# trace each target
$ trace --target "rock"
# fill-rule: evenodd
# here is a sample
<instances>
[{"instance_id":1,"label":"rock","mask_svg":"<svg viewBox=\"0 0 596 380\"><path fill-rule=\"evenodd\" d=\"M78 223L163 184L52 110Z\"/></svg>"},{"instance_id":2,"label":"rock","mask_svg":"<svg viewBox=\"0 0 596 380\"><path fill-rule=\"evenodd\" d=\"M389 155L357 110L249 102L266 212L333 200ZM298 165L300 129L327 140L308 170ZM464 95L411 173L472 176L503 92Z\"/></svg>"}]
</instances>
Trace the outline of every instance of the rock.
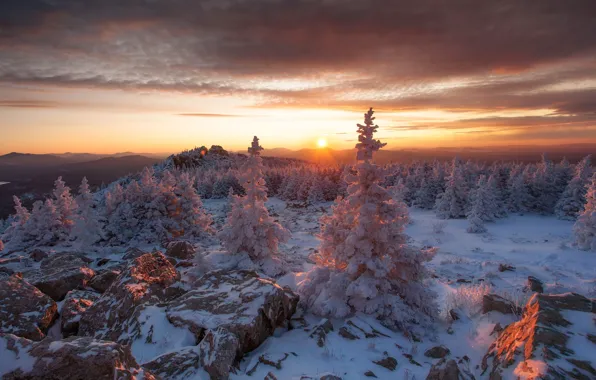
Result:
<instances>
[{"instance_id":1,"label":"rock","mask_svg":"<svg viewBox=\"0 0 596 380\"><path fill-rule=\"evenodd\" d=\"M354 318L349 318L339 330L339 334L343 337L351 340L368 338L389 337L382 333L365 321L356 317L352 317Z\"/></svg>"},{"instance_id":2,"label":"rock","mask_svg":"<svg viewBox=\"0 0 596 380\"><path fill-rule=\"evenodd\" d=\"M128 249L122 258L122 259L126 261L135 259L144 255L148 253L136 247L135 247Z\"/></svg>"},{"instance_id":3,"label":"rock","mask_svg":"<svg viewBox=\"0 0 596 380\"><path fill-rule=\"evenodd\" d=\"M57 305L52 299L30 284L25 281L19 276L15 275L8 277L0 278L0 333L12 334L32 340L40 340L44 338L48 329L57 317Z\"/></svg>"},{"instance_id":4,"label":"rock","mask_svg":"<svg viewBox=\"0 0 596 380\"><path fill-rule=\"evenodd\" d=\"M14 270L11 269L6 267L0 267L0 278L5 277L9 277L15 273Z\"/></svg>"},{"instance_id":5,"label":"rock","mask_svg":"<svg viewBox=\"0 0 596 380\"><path fill-rule=\"evenodd\" d=\"M234 335L222 329L214 331L208 331L202 341L198 346L186 347L179 350L162 355L142 365L156 375L166 379L184 379L196 377L200 378L200 371L201 369L208 373L212 379L216 380L221 379L228 379L238 351L238 340Z\"/></svg>"},{"instance_id":6,"label":"rock","mask_svg":"<svg viewBox=\"0 0 596 380\"><path fill-rule=\"evenodd\" d=\"M377 376L371 371L369 370L364 373L364 376L369 377L377 378Z\"/></svg>"},{"instance_id":7,"label":"rock","mask_svg":"<svg viewBox=\"0 0 596 380\"><path fill-rule=\"evenodd\" d=\"M496 311L500 312L504 314L519 314L520 310L510 301L502 297L495 294L487 294L483 296L482 312L485 314L491 311Z\"/></svg>"},{"instance_id":8,"label":"rock","mask_svg":"<svg viewBox=\"0 0 596 380\"><path fill-rule=\"evenodd\" d=\"M591 334L587 334L587 339L591 341L592 343L596 344L596 335Z\"/></svg>"},{"instance_id":9,"label":"rock","mask_svg":"<svg viewBox=\"0 0 596 380\"><path fill-rule=\"evenodd\" d=\"M180 290L168 288L179 279L179 274L162 253L156 252L143 255L132 260L127 268L123 270L113 283L102 295L82 316L79 328L79 335L86 336L91 336L97 339L117 341L123 331L128 331L128 319L133 315L138 315L140 311L134 311L139 304L143 307L159 303L164 303L180 294Z\"/></svg>"},{"instance_id":10,"label":"rock","mask_svg":"<svg viewBox=\"0 0 596 380\"><path fill-rule=\"evenodd\" d=\"M503 330L503 328L500 323L496 323L490 335L491 336L495 334L498 336Z\"/></svg>"},{"instance_id":11,"label":"rock","mask_svg":"<svg viewBox=\"0 0 596 380\"><path fill-rule=\"evenodd\" d=\"M388 356L378 361L374 361L372 362L387 369L393 372L396 368L398 363L396 359L390 356Z\"/></svg>"},{"instance_id":12,"label":"rock","mask_svg":"<svg viewBox=\"0 0 596 380\"><path fill-rule=\"evenodd\" d=\"M40 269L60 268L74 266L78 266L82 267L87 265L93 261L87 257L83 254L79 253L67 252L62 253L56 253L49 256L43 259L40 264Z\"/></svg>"},{"instance_id":13,"label":"rock","mask_svg":"<svg viewBox=\"0 0 596 380\"><path fill-rule=\"evenodd\" d=\"M61 328L63 337L67 337L73 335L77 335L79 328L79 322L82 314L99 298L99 294L93 292L81 290L74 290L67 293L61 311Z\"/></svg>"},{"instance_id":14,"label":"rock","mask_svg":"<svg viewBox=\"0 0 596 380\"><path fill-rule=\"evenodd\" d=\"M88 282L88 286L100 293L104 293L107 290L120 274L120 271L116 270L107 269L100 272Z\"/></svg>"},{"instance_id":15,"label":"rock","mask_svg":"<svg viewBox=\"0 0 596 380\"><path fill-rule=\"evenodd\" d=\"M48 257L48 253L39 249L35 249L29 253L29 257L36 262L40 262L41 261L45 258Z\"/></svg>"},{"instance_id":16,"label":"rock","mask_svg":"<svg viewBox=\"0 0 596 380\"><path fill-rule=\"evenodd\" d=\"M103 266L111 262L111 260L107 258L99 258L101 259L97 259L96 265L99 267Z\"/></svg>"},{"instance_id":17,"label":"rock","mask_svg":"<svg viewBox=\"0 0 596 380\"><path fill-rule=\"evenodd\" d=\"M83 289L95 274L93 270L87 266L89 260L79 254L67 253L61 253L49 256L41 261L40 270L28 277L28 281L55 300L58 301L62 300L70 290L79 289Z\"/></svg>"},{"instance_id":18,"label":"rock","mask_svg":"<svg viewBox=\"0 0 596 380\"><path fill-rule=\"evenodd\" d=\"M449 315L452 320L455 321L460 319L460 317L458 311L454 310L455 309L450 309L449 311Z\"/></svg>"},{"instance_id":19,"label":"rock","mask_svg":"<svg viewBox=\"0 0 596 380\"><path fill-rule=\"evenodd\" d=\"M152 374L143 370L137 363L131 353L130 348L113 342L109 342L80 337L71 337L64 340L56 341L44 340L40 342L35 342L12 335L0 335L0 349L7 354L6 365L1 366L4 373L0 374L4 380L28 379L33 380L56 379L126 379L143 378L147 380L156 379Z\"/></svg>"},{"instance_id":20,"label":"rock","mask_svg":"<svg viewBox=\"0 0 596 380\"><path fill-rule=\"evenodd\" d=\"M315 339L319 347L323 347L325 344L327 334L331 331L333 331L333 326L331 322L327 319L323 319L320 323L315 326L309 337Z\"/></svg>"},{"instance_id":21,"label":"rock","mask_svg":"<svg viewBox=\"0 0 596 380\"><path fill-rule=\"evenodd\" d=\"M499 272L512 271L516 270L515 269L515 267L508 264L505 264L501 263L498 268Z\"/></svg>"},{"instance_id":22,"label":"rock","mask_svg":"<svg viewBox=\"0 0 596 380\"><path fill-rule=\"evenodd\" d=\"M583 325L576 328L564 315L568 311L574 311L574 318L583 318L587 320L593 319L591 304L591 300L578 294L572 293L557 295L550 295L535 293L524 308L524 313L521 320L508 325L490 347L482 361L482 367L484 371L490 370L489 374L491 379L502 378L502 370L516 364L515 371L527 374L532 374L533 378L595 378L590 369L596 364L596 357L591 364L575 360L573 348L568 345L571 336L582 334ZM561 356L571 360L561 361ZM584 318L581 313L586 313Z\"/></svg>"},{"instance_id":23,"label":"rock","mask_svg":"<svg viewBox=\"0 0 596 380\"><path fill-rule=\"evenodd\" d=\"M280 354L266 354L259 356L258 360L251 369L246 372L248 376L252 375L261 364L275 368L279 370L282 369L282 362L286 360L289 356L288 352L283 354L279 353Z\"/></svg>"},{"instance_id":24,"label":"rock","mask_svg":"<svg viewBox=\"0 0 596 380\"><path fill-rule=\"evenodd\" d=\"M268 373L264 378L264 380L277 380L277 378L273 373L269 372Z\"/></svg>"},{"instance_id":25,"label":"rock","mask_svg":"<svg viewBox=\"0 0 596 380\"><path fill-rule=\"evenodd\" d=\"M257 347L279 327L285 325L295 311L299 297L288 288L283 288L270 279L260 277L256 272L247 270L227 271L211 271L197 281L193 290L170 302L167 307L167 317L174 325L187 327L200 339L206 330L221 327L236 335L239 341L241 353L249 352Z\"/></svg>"},{"instance_id":26,"label":"rock","mask_svg":"<svg viewBox=\"0 0 596 380\"><path fill-rule=\"evenodd\" d=\"M456 360L447 360L443 358L437 363L432 366L425 380L458 380L468 378L460 369L457 364Z\"/></svg>"},{"instance_id":27,"label":"rock","mask_svg":"<svg viewBox=\"0 0 596 380\"><path fill-rule=\"evenodd\" d=\"M321 380L342 380L342 378L338 376L331 374L325 374L327 375L323 375L318 379Z\"/></svg>"},{"instance_id":28,"label":"rock","mask_svg":"<svg viewBox=\"0 0 596 380\"><path fill-rule=\"evenodd\" d=\"M527 286L529 290L535 292L539 293L543 293L543 284L540 280L533 276L528 276Z\"/></svg>"},{"instance_id":29,"label":"rock","mask_svg":"<svg viewBox=\"0 0 596 380\"><path fill-rule=\"evenodd\" d=\"M166 253L164 254L168 257L172 257L176 259L185 260L192 260L194 257L196 251L194 247L190 242L184 241L173 241L168 244L166 248Z\"/></svg>"},{"instance_id":30,"label":"rock","mask_svg":"<svg viewBox=\"0 0 596 380\"><path fill-rule=\"evenodd\" d=\"M443 346L436 346L427 350L424 354L427 358L428 357L436 359L441 359L445 357L450 354L450 350L447 347Z\"/></svg>"}]
</instances>

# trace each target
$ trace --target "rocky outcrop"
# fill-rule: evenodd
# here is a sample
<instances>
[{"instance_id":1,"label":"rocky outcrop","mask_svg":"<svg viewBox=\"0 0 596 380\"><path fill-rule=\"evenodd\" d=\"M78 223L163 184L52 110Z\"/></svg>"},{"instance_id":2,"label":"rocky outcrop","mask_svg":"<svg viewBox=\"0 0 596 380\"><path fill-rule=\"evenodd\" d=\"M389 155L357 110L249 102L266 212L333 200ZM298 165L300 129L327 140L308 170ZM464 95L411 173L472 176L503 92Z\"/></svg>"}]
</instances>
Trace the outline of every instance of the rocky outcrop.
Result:
<instances>
[{"instance_id":1,"label":"rocky outcrop","mask_svg":"<svg viewBox=\"0 0 596 380\"><path fill-rule=\"evenodd\" d=\"M520 314L521 311L510 301L502 297L495 294L488 294L483 296L482 307L482 312L487 313L492 311L496 311L505 314Z\"/></svg>"},{"instance_id":2,"label":"rocky outcrop","mask_svg":"<svg viewBox=\"0 0 596 380\"><path fill-rule=\"evenodd\" d=\"M349 318L339 330L339 335L346 339L350 340L374 338L381 337L389 337L376 329L367 322L356 317L352 317L354 318Z\"/></svg>"},{"instance_id":3,"label":"rocky outcrop","mask_svg":"<svg viewBox=\"0 0 596 380\"><path fill-rule=\"evenodd\" d=\"M528 276L527 283L527 287L530 291L535 292L542 293L544 292L543 285L542 281L533 276Z\"/></svg>"},{"instance_id":4,"label":"rocky outcrop","mask_svg":"<svg viewBox=\"0 0 596 380\"><path fill-rule=\"evenodd\" d=\"M40 262L41 261L45 258L49 256L48 253L40 249L34 249L29 253L29 257L36 262Z\"/></svg>"},{"instance_id":5,"label":"rocky outcrop","mask_svg":"<svg viewBox=\"0 0 596 380\"><path fill-rule=\"evenodd\" d=\"M70 290L79 289L83 289L87 283L96 273L86 265L91 261L80 254L72 253L58 253L47 257L41 261L40 270L32 274L27 277L28 281L55 300L58 301L62 300Z\"/></svg>"},{"instance_id":6,"label":"rocky outcrop","mask_svg":"<svg viewBox=\"0 0 596 380\"><path fill-rule=\"evenodd\" d=\"M330 332L334 330L333 324L329 320L325 318L319 323L314 327L309 337L316 340L318 347L323 347L326 341L327 335Z\"/></svg>"},{"instance_id":7,"label":"rocky outcrop","mask_svg":"<svg viewBox=\"0 0 596 380\"><path fill-rule=\"evenodd\" d=\"M89 281L88 286L100 293L104 293L107 290L120 274L121 272L118 270L107 269L100 272L94 277Z\"/></svg>"},{"instance_id":8,"label":"rocky outcrop","mask_svg":"<svg viewBox=\"0 0 596 380\"><path fill-rule=\"evenodd\" d=\"M201 369L208 373L213 380L228 379L238 351L238 341L236 336L223 329L219 329L215 331L208 331L202 341L198 346L186 347L179 350L162 355L143 365L143 367L148 369L153 373L165 379L184 379L198 377Z\"/></svg>"},{"instance_id":9,"label":"rocky outcrop","mask_svg":"<svg viewBox=\"0 0 596 380\"><path fill-rule=\"evenodd\" d=\"M0 349L3 353L2 378L6 380L19 379L39 380L44 379L103 379L107 380L116 379L156 379L151 373L142 369L137 363L128 347L112 342L101 341L90 338L72 337L59 341L44 340L40 342L35 342L12 335L2 335L0 337Z\"/></svg>"},{"instance_id":10,"label":"rocky outcrop","mask_svg":"<svg viewBox=\"0 0 596 380\"><path fill-rule=\"evenodd\" d=\"M256 348L279 327L285 324L295 312L299 297L289 289L280 287L272 280L260 277L255 271L239 270L237 271L211 271L198 280L194 286L195 289L169 303L167 310L167 317L174 325L187 327L201 340L206 330L213 330L220 327L236 335L239 341L239 347L240 353L246 353Z\"/></svg>"},{"instance_id":11,"label":"rocky outcrop","mask_svg":"<svg viewBox=\"0 0 596 380\"><path fill-rule=\"evenodd\" d=\"M62 336L67 337L73 335L77 335L79 327L79 322L82 315L99 297L99 294L93 292L81 290L75 290L70 292L66 295L61 312L61 326Z\"/></svg>"},{"instance_id":12,"label":"rocky outcrop","mask_svg":"<svg viewBox=\"0 0 596 380\"><path fill-rule=\"evenodd\" d=\"M475 378L466 371L462 371L455 360L451 360L441 359L440 361L432 366L429 373L426 378L426 380L471 380Z\"/></svg>"},{"instance_id":13,"label":"rocky outcrop","mask_svg":"<svg viewBox=\"0 0 596 380\"><path fill-rule=\"evenodd\" d=\"M23 280L20 276L13 275L9 277L0 277L0 333L14 334L18 336L34 340L39 340L43 339L48 328L57 317L57 305L52 299L30 284Z\"/></svg>"},{"instance_id":14,"label":"rocky outcrop","mask_svg":"<svg viewBox=\"0 0 596 380\"><path fill-rule=\"evenodd\" d=\"M596 377L596 357L592 356L592 361L577 356L582 352L574 352L575 345L570 344L571 339L580 339L587 332L581 331L581 327L573 324L573 319L584 320L583 325L588 325L594 316L593 301L578 294L572 293L557 295L549 295L536 293L527 303L521 320L506 327L489 349L483 360L482 367L484 371L489 371L489 379L498 379L516 376L531 379L547 378L562 379L570 378L581 379L590 379Z\"/></svg>"},{"instance_id":15,"label":"rocky outcrop","mask_svg":"<svg viewBox=\"0 0 596 380\"><path fill-rule=\"evenodd\" d=\"M180 260L192 260L194 257L196 251L194 247L190 242L184 241L174 241L167 244L165 256L170 257Z\"/></svg>"},{"instance_id":16,"label":"rocky outcrop","mask_svg":"<svg viewBox=\"0 0 596 380\"><path fill-rule=\"evenodd\" d=\"M140 305L145 306L165 302L180 294L180 290L168 288L179 279L179 274L162 253L156 252L137 257L131 261L129 266L120 274L112 284L102 295L84 314L81 319L79 329L79 335L90 336L100 339L117 341L122 332L128 328L126 322L134 312L135 308Z\"/></svg>"},{"instance_id":17,"label":"rocky outcrop","mask_svg":"<svg viewBox=\"0 0 596 380\"><path fill-rule=\"evenodd\" d=\"M424 355L427 357L437 359L441 359L445 357L450 354L450 350L447 347L443 346L435 346L425 351Z\"/></svg>"}]
</instances>

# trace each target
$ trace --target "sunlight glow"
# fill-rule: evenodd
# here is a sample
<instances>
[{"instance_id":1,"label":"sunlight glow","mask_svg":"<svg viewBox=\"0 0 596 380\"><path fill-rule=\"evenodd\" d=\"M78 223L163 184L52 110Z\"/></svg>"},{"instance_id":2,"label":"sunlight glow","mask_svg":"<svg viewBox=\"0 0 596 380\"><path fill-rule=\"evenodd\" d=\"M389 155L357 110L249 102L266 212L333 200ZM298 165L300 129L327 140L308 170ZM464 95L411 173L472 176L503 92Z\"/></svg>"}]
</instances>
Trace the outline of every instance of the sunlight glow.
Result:
<instances>
[{"instance_id":1,"label":"sunlight glow","mask_svg":"<svg viewBox=\"0 0 596 380\"><path fill-rule=\"evenodd\" d=\"M328 145L328 143L326 139L324 138L319 138L317 141L317 146L320 148L326 148Z\"/></svg>"}]
</instances>

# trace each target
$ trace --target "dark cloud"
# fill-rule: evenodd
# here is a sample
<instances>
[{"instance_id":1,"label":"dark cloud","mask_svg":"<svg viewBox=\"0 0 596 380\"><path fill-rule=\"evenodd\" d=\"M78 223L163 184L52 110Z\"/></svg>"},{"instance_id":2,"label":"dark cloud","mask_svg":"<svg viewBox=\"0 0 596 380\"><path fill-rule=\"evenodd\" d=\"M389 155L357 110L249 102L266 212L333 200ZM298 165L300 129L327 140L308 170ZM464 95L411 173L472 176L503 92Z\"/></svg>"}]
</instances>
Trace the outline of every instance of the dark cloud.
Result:
<instances>
[{"instance_id":1,"label":"dark cloud","mask_svg":"<svg viewBox=\"0 0 596 380\"><path fill-rule=\"evenodd\" d=\"M0 4L0 82L75 87L92 87L184 92L204 94L255 96L255 106L362 108L372 105L387 111L433 108L459 111L551 109L561 116L578 115L583 121L592 120L596 107L596 3L592 0L563 1L559 0L524 1L430 0L252 0L128 0L3 0Z\"/></svg>"}]
</instances>

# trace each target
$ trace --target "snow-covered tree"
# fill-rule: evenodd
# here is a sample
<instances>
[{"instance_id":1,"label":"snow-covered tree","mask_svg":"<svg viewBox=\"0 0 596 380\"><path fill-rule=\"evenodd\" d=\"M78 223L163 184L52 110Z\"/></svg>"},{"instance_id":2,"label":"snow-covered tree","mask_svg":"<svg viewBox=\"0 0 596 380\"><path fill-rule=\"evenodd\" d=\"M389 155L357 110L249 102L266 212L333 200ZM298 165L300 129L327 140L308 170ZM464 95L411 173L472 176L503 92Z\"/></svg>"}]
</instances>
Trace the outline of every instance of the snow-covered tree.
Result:
<instances>
[{"instance_id":1,"label":"snow-covered tree","mask_svg":"<svg viewBox=\"0 0 596 380\"><path fill-rule=\"evenodd\" d=\"M101 240L103 236L103 231L93 194L91 193L87 178L84 177L79 188L79 193L76 199L78 210L75 219L74 227L72 231L72 236L75 240L75 244L80 248L87 248Z\"/></svg>"},{"instance_id":2,"label":"snow-covered tree","mask_svg":"<svg viewBox=\"0 0 596 380\"><path fill-rule=\"evenodd\" d=\"M523 166L520 165L512 171L508 183L508 193L507 206L510 211L516 213L522 213L526 211L529 200L528 185L527 187Z\"/></svg>"},{"instance_id":3,"label":"snow-covered tree","mask_svg":"<svg viewBox=\"0 0 596 380\"><path fill-rule=\"evenodd\" d=\"M240 180L246 194L245 196L234 196L227 222L220 235L223 245L229 253L234 254L246 252L254 262L271 275L277 275L281 269L281 264L278 251L280 243L286 242L290 236L289 231L271 218L265 205L267 198L267 191L263 174L263 166L260 153L263 149L259 144L259 139L255 136L248 150L250 155L240 173Z\"/></svg>"},{"instance_id":4,"label":"snow-covered tree","mask_svg":"<svg viewBox=\"0 0 596 380\"><path fill-rule=\"evenodd\" d=\"M378 127L374 123L372 107L365 115L365 125L358 124L359 142L356 146L359 163L355 166L356 174L346 175L348 197L344 199L337 198L332 215L322 217L321 244L318 264L299 285L303 302L316 314L333 317L344 317L354 312L361 312L373 315L380 319L388 326L394 328L409 328L416 324L430 321L435 311L434 294L423 283L429 274L423 264L434 256L435 250L422 251L407 245L404 229L408 219L407 209L403 202L396 202L387 190L379 185L384 176L382 168L370 162L374 153L386 144L372 138Z\"/></svg>"},{"instance_id":5,"label":"snow-covered tree","mask_svg":"<svg viewBox=\"0 0 596 380\"><path fill-rule=\"evenodd\" d=\"M531 179L529 188L531 197L530 210L541 214L552 214L559 195L556 184L556 177L555 168L552 162L547 158L546 154L542 154L542 161L538 164L537 169L534 173Z\"/></svg>"},{"instance_id":6,"label":"snow-covered tree","mask_svg":"<svg viewBox=\"0 0 596 380\"><path fill-rule=\"evenodd\" d=\"M582 249L596 251L596 173L594 173L589 187L586 194L586 203L582 212L579 216L574 226L574 232L578 246Z\"/></svg>"},{"instance_id":7,"label":"snow-covered tree","mask_svg":"<svg viewBox=\"0 0 596 380\"><path fill-rule=\"evenodd\" d=\"M462 166L458 158L455 158L452 163L451 172L449 176L446 180L445 191L438 195L435 206L437 215L440 219L459 218L464 218L466 215L467 206L468 188L465 176L463 174Z\"/></svg>"},{"instance_id":8,"label":"snow-covered tree","mask_svg":"<svg viewBox=\"0 0 596 380\"><path fill-rule=\"evenodd\" d=\"M205 213L201 199L195 190L193 185L196 179L186 172L180 174L179 178L175 185L174 190L177 197L176 206L174 210L173 217L176 221L178 226L177 231L179 236L190 237L198 237L208 232L212 232L211 226L212 220L211 216ZM233 192L233 188L230 188L229 192Z\"/></svg>"},{"instance_id":9,"label":"snow-covered tree","mask_svg":"<svg viewBox=\"0 0 596 380\"><path fill-rule=\"evenodd\" d=\"M69 188L62 179L62 177L59 177L54 183L55 186L53 192L53 203L58 213L61 226L61 231L57 232L65 239L69 236L74 224L74 217L77 211L77 204L72 196Z\"/></svg>"},{"instance_id":10,"label":"snow-covered tree","mask_svg":"<svg viewBox=\"0 0 596 380\"><path fill-rule=\"evenodd\" d=\"M30 217L30 214L26 207L23 206L19 198L13 195L13 200L15 204L15 213L12 218L12 221L1 237L4 242L9 243L14 247L18 247L26 238L26 232L25 227Z\"/></svg>"},{"instance_id":11,"label":"snow-covered tree","mask_svg":"<svg viewBox=\"0 0 596 380\"><path fill-rule=\"evenodd\" d=\"M587 188L592 170L590 164L591 160L591 156L587 156L577 164L573 177L566 187L561 197L555 207L555 214L559 219L570 220L575 220L580 212L582 211L586 201L585 197Z\"/></svg>"},{"instance_id":12,"label":"snow-covered tree","mask_svg":"<svg viewBox=\"0 0 596 380\"><path fill-rule=\"evenodd\" d=\"M486 228L484 227L484 223L494 221L498 213L497 197L495 191L496 190L494 181L488 180L482 174L478 180L476 189L471 194L472 201L470 210L467 215L469 223L468 232L473 233L479 233L486 232Z\"/></svg>"}]
</instances>

